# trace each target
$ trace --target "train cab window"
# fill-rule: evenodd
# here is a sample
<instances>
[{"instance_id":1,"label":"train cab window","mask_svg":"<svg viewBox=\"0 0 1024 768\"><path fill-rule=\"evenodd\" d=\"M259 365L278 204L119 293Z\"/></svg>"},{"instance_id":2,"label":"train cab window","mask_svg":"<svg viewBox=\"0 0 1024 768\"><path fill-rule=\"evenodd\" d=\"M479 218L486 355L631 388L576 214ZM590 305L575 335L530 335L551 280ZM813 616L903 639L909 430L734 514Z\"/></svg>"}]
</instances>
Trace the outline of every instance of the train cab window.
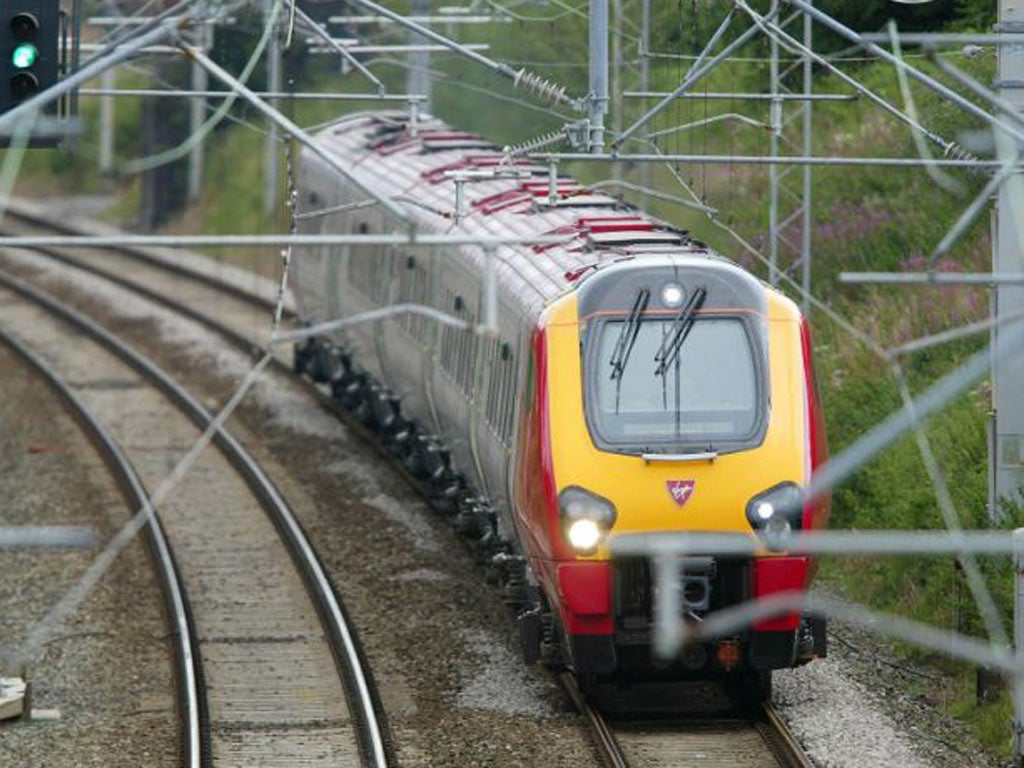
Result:
<instances>
[{"instance_id":1,"label":"train cab window","mask_svg":"<svg viewBox=\"0 0 1024 768\"><path fill-rule=\"evenodd\" d=\"M621 353L624 321L616 319L597 323L591 334L587 380L587 419L597 445L622 451L681 451L712 448L721 452L757 446L763 438L767 403L762 365L753 342L754 334L742 318L723 316L698 318L668 366L660 364L656 358L673 331L671 319L647 318L640 323L627 359L623 363Z\"/></svg>"}]
</instances>

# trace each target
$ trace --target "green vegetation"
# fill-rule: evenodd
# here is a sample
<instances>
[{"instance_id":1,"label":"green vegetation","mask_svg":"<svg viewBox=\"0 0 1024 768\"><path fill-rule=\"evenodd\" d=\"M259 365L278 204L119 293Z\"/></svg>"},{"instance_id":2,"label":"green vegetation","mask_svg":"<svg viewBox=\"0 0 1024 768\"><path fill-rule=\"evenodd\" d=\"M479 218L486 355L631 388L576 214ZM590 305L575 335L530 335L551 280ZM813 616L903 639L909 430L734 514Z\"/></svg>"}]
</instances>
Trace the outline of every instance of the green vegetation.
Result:
<instances>
[{"instance_id":1,"label":"green vegetation","mask_svg":"<svg viewBox=\"0 0 1024 768\"><path fill-rule=\"evenodd\" d=\"M986 178L956 171L964 191L951 195L922 170L815 169L813 294L883 349L988 315L988 296L984 289L950 288L890 289L840 286L836 277L843 270L896 270L920 265ZM934 624L983 636L984 630L962 574L950 558L916 559L849 558L824 563L824 582L850 598ZM681 182L719 212L713 221L691 209L657 201L651 209L764 276L766 268L727 229L760 249L767 243L767 169L753 166L664 165L652 169L653 184L685 198ZM209 140L202 199L169 225L175 229L217 232L280 232L286 225L284 212L268 217L262 213L263 136L246 125L263 126L248 107L236 105L231 115L241 122L219 126ZM817 308L811 314L833 454L841 450L902 405L893 367ZM912 434L893 445L834 492L833 527L854 529L943 527L944 521L916 439ZM560 127L559 114L484 70L448 56L437 56L434 110L452 124L485 134L499 143L521 141ZM490 42L493 57L532 69L580 93L586 92L585 20L557 5L517 6L524 14L559 18L498 24L463 32L466 40ZM926 433L965 527L986 527L988 384L983 382L927 422ZM763 124L759 127L731 120L663 135L656 146L667 153L765 154L768 147L768 106L761 103L696 98L678 101L650 124L651 131L664 131L720 114L740 113ZM816 102L814 145L816 154L913 156L916 152L909 130L863 98L853 102ZM31 152L17 189L26 193L116 190L124 201L118 213L129 222L139 194L136 178L97 178L96 100L84 99L86 132L74 152ZM673 89L724 13L724 4L678 4L656 11L651 89ZM904 28L987 29L994 20L994 2L971 0L915 6L824 0L818 4L859 29L879 29L893 10ZM972 674L961 666L945 664L960 688L951 711L971 723L979 737L999 752L1009 750L1009 701L975 707ZM984 346L984 337L923 351L900 361L910 391L918 393ZM767 41L746 47L745 60L716 70L694 93L768 89ZM296 89L368 92L357 72L338 77L336 58L314 57L292 62ZM950 141L980 125L917 85L912 90L924 124ZM990 257L988 222L984 215L941 262L942 270L986 270ZM842 68L894 104L903 104L893 68L874 62L846 62ZM118 158L140 156L140 101L121 98L117 104ZM238 31L224 36L219 51L240 71L254 43L258 17L241 17ZM1011 570L1006 559L981 564L1008 626L1011 619ZM341 112L336 103L300 102L287 107L301 125L314 125ZM976 58L956 57L957 64L987 82L993 77L995 58L989 50ZM814 87L819 92L849 93L837 78L818 67ZM404 89L404 68L386 63L378 69L391 89ZM609 173L592 163L563 169L590 182ZM625 26L623 49L627 60L635 57L637 29L632 22ZM1024 522L1020 510L1006 510L1002 526L1013 527ZM234 254L229 257L268 270L266 258ZM645 102L628 100L623 120L639 115ZM622 88L638 87L635 70L625 72ZM638 2L627 1L625 18L639 19ZM844 47L839 40L824 37L823 44L834 51ZM642 170L630 168L625 177L639 183ZM799 242L799 227L790 224L786 234ZM255 71L252 85L263 87L263 72ZM121 81L144 84L140 74Z\"/></svg>"}]
</instances>

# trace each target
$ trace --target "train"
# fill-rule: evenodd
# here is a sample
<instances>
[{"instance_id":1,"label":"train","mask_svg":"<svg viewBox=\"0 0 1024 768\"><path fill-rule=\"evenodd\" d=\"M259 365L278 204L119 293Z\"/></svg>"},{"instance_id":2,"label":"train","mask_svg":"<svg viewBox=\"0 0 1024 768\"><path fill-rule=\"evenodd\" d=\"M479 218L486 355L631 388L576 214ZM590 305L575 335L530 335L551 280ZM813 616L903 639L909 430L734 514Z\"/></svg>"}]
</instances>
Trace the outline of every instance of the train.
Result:
<instances>
[{"instance_id":1,"label":"train","mask_svg":"<svg viewBox=\"0 0 1024 768\"><path fill-rule=\"evenodd\" d=\"M300 233L380 235L410 231L380 200L399 207L419 234L464 236L461 243L422 246L382 244L304 246L293 251L290 276L300 319L310 327L391 307L414 308L313 336L295 346L295 369L330 388L335 400L370 430L474 546L513 609L525 660L571 670L591 687L604 681L721 679L755 700L769 695L772 672L826 655L825 620L795 612L765 617L731 635L688 644L667 662L652 655L653 605L658 589L648 557L612 557L615 537L701 531L760 537L772 531L809 530L827 526L829 499L803 497L813 471L827 459L825 424L814 373L810 324L793 300L695 238L621 200L428 116L393 111L347 115L315 134L319 152L303 150L295 194ZM729 555L684 558L679 571L680 617L698 622L711 612L770 595L807 590L816 569L815 559L759 548L753 556ZM339 174L324 154L343 164L348 175Z\"/></svg>"}]
</instances>

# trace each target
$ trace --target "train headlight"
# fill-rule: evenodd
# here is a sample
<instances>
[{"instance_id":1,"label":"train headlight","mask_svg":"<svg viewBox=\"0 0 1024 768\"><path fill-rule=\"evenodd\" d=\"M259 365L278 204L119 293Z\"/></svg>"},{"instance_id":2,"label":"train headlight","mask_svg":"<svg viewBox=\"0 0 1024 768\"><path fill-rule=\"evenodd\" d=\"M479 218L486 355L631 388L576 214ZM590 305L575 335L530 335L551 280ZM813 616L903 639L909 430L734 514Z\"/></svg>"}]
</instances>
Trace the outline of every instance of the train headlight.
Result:
<instances>
[{"instance_id":1,"label":"train headlight","mask_svg":"<svg viewBox=\"0 0 1024 768\"><path fill-rule=\"evenodd\" d=\"M596 522L588 519L582 519L571 522L567 530L567 535L571 546L576 550L582 552L590 552L595 550L601 538L601 531Z\"/></svg>"},{"instance_id":2,"label":"train headlight","mask_svg":"<svg viewBox=\"0 0 1024 768\"><path fill-rule=\"evenodd\" d=\"M782 548L772 545L801 527L804 496L802 489L793 482L784 482L769 489L749 500L746 510L746 514L751 527L760 533L771 549Z\"/></svg>"},{"instance_id":3,"label":"train headlight","mask_svg":"<svg viewBox=\"0 0 1024 768\"><path fill-rule=\"evenodd\" d=\"M605 498L577 486L568 486L558 496L560 515L564 534L571 547L579 554L588 555L595 553L601 541L615 522L617 514L614 504Z\"/></svg>"},{"instance_id":4,"label":"train headlight","mask_svg":"<svg viewBox=\"0 0 1024 768\"><path fill-rule=\"evenodd\" d=\"M662 301L665 306L671 308L676 308L682 305L685 296L685 292L681 285L674 283L667 283L662 287L661 294Z\"/></svg>"}]
</instances>

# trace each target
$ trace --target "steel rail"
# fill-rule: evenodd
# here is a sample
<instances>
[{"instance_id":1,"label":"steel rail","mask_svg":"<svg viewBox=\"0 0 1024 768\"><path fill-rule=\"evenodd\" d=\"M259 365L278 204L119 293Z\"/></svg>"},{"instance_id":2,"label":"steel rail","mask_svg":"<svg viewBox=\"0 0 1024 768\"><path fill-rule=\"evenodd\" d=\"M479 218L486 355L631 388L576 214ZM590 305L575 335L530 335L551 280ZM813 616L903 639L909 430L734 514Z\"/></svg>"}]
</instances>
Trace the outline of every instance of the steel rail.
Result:
<instances>
[{"instance_id":1,"label":"steel rail","mask_svg":"<svg viewBox=\"0 0 1024 768\"><path fill-rule=\"evenodd\" d=\"M381 768L392 764L386 720L368 668L357 640L341 602L298 520L271 480L248 452L228 430L221 428L214 433L214 441L243 477L279 532L309 589L332 649L349 703L364 763ZM207 409L160 367L95 321L46 293L1 270L0 283L79 329L154 384L200 429L207 429L215 419Z\"/></svg>"},{"instance_id":2,"label":"steel rail","mask_svg":"<svg viewBox=\"0 0 1024 768\"><path fill-rule=\"evenodd\" d=\"M149 518L143 529L151 555L154 559L168 615L171 621L178 686L178 700L182 726L180 737L183 754L182 764L188 768L206 768L212 765L209 736L210 732L205 683L198 647L198 636L182 578L157 512L151 507L148 494L135 468L109 433L84 402L46 361L1 327L0 340L10 348L30 367L39 373L56 393L99 453L114 478L133 513L141 508L147 510Z\"/></svg>"},{"instance_id":3,"label":"steel rail","mask_svg":"<svg viewBox=\"0 0 1024 768\"><path fill-rule=\"evenodd\" d=\"M764 703L754 712L752 723L768 750L783 768L813 768L813 764L772 703ZM580 690L575 677L570 671L560 673L558 680L572 700L574 705L587 720L587 724L603 763L609 768L628 768L629 762L611 727L605 719L586 699Z\"/></svg>"},{"instance_id":4,"label":"steel rail","mask_svg":"<svg viewBox=\"0 0 1024 768\"><path fill-rule=\"evenodd\" d=\"M109 249L159 270L197 282L224 292L255 307L272 310L275 304L273 300L258 295L233 284L210 275L204 275L189 267L159 258L140 248L127 245L109 247ZM122 276L98 268L89 262L63 254L52 248L40 246L32 249L49 257L101 276L124 287L146 293L147 298L159 301L159 295L141 285ZM44 218L9 204L4 213L4 220L15 219L41 228L54 230L70 236L81 235L81 231L65 223ZM284 309L284 316L290 319L296 315L290 309ZM7 235L6 228L0 224L0 237Z\"/></svg>"},{"instance_id":5,"label":"steel rail","mask_svg":"<svg viewBox=\"0 0 1024 768\"><path fill-rule=\"evenodd\" d=\"M587 701L580 690L575 677L572 673L566 671L559 674L559 681L570 697L576 707L585 717L603 763L609 768L628 768L628 763L613 733L604 718Z\"/></svg>"},{"instance_id":6,"label":"steel rail","mask_svg":"<svg viewBox=\"0 0 1024 768\"><path fill-rule=\"evenodd\" d=\"M766 702L761 706L755 725L766 743L780 763L787 768L813 768L814 764L790 730L772 703Z\"/></svg>"},{"instance_id":7,"label":"steel rail","mask_svg":"<svg viewBox=\"0 0 1024 768\"><path fill-rule=\"evenodd\" d=\"M112 282L155 303L200 323L240 349L250 351L255 345L254 340L181 302L138 282L96 267L95 263L45 250L44 255ZM576 706L586 717L605 764L614 768L626 768L628 763L611 729L603 717L586 702L572 674L565 671L558 679ZM781 764L793 768L809 768L812 764L770 703L757 716L755 724ZM300 377L300 381L321 406L343 420L347 426L392 465L427 502L431 500L422 483L410 474L381 444L370 431L347 413L328 395L311 382ZM117 249L129 258L136 258L157 269L168 268L175 275L214 289L229 290L233 296L270 308L273 302L218 280L214 277L181 265L170 265L138 249ZM64 231L76 231L64 222L52 222L38 216L13 212L17 218L30 221L37 226L55 228ZM275 358L272 363L278 371L291 375L292 371L281 359Z\"/></svg>"}]
</instances>

